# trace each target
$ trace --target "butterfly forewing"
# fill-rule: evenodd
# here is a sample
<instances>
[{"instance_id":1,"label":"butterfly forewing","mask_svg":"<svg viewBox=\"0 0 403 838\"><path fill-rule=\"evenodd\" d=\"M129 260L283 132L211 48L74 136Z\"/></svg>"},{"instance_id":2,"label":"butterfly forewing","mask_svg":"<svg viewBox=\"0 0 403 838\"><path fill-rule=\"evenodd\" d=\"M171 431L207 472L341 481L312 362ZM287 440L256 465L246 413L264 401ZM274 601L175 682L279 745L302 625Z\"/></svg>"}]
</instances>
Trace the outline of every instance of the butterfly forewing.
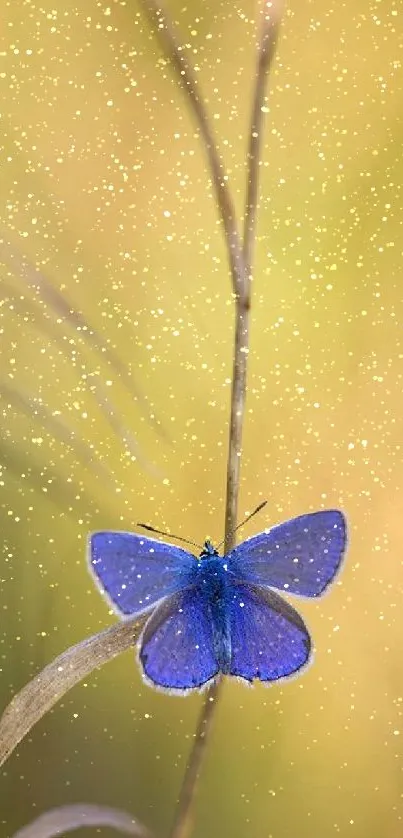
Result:
<instances>
[{"instance_id":1,"label":"butterfly forewing","mask_svg":"<svg viewBox=\"0 0 403 838\"><path fill-rule=\"evenodd\" d=\"M304 515L286 522L247 540L232 550L226 557L231 572L238 580L276 588L285 592L312 597L320 596L325 590L336 574L341 563L346 544L346 526L343 514L337 510L328 510Z\"/></svg>"},{"instance_id":2,"label":"butterfly forewing","mask_svg":"<svg viewBox=\"0 0 403 838\"><path fill-rule=\"evenodd\" d=\"M200 586L195 586L172 596L159 605L146 624L140 643L140 661L146 677L158 686L170 690L185 690L199 687L205 684L217 674L220 668L217 658L217 639L215 635L215 625L208 597Z\"/></svg>"},{"instance_id":3,"label":"butterfly forewing","mask_svg":"<svg viewBox=\"0 0 403 838\"><path fill-rule=\"evenodd\" d=\"M90 541L90 566L103 591L118 611L126 616L146 611L163 598L187 587L191 584L197 567L197 561L190 553L174 545L127 532L97 532L92 535Z\"/></svg>"},{"instance_id":4,"label":"butterfly forewing","mask_svg":"<svg viewBox=\"0 0 403 838\"><path fill-rule=\"evenodd\" d=\"M311 642L308 631L300 615L274 591L268 591L244 584L232 584L229 589L228 600L228 610L231 646L230 674L241 677L249 681L256 679L263 681L274 681L290 675L298 670L306 664L310 656Z\"/></svg>"}]
</instances>

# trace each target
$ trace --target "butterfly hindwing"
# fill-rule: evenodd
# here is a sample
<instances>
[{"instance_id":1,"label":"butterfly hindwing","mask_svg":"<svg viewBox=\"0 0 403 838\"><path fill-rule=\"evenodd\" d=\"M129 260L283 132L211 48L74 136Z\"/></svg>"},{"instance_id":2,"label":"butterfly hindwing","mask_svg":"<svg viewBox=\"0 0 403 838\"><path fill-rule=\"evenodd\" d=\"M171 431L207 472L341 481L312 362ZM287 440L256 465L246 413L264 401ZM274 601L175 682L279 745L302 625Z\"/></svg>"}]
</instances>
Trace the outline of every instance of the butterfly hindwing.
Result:
<instances>
[{"instance_id":1,"label":"butterfly hindwing","mask_svg":"<svg viewBox=\"0 0 403 838\"><path fill-rule=\"evenodd\" d=\"M176 546L135 534L123 532L98 532L91 535L89 562L91 569L102 589L117 610L124 615L132 615L146 611L163 598L189 586L196 571L197 561L190 553Z\"/></svg>"},{"instance_id":2,"label":"butterfly hindwing","mask_svg":"<svg viewBox=\"0 0 403 838\"><path fill-rule=\"evenodd\" d=\"M231 551L226 557L231 572L238 580L279 589L288 593L313 597L320 596L332 580L340 567L346 544L346 526L343 514L337 510L327 510L303 515L272 528L245 541Z\"/></svg>"},{"instance_id":3,"label":"butterfly hindwing","mask_svg":"<svg viewBox=\"0 0 403 838\"><path fill-rule=\"evenodd\" d=\"M140 643L139 659L147 679L157 686L170 690L187 690L200 687L215 676L220 668L217 658L217 639L215 635L215 623L208 598L199 586L195 586L169 597L157 607L146 624Z\"/></svg>"},{"instance_id":4,"label":"butterfly hindwing","mask_svg":"<svg viewBox=\"0 0 403 838\"><path fill-rule=\"evenodd\" d=\"M308 662L311 650L311 641L307 628L297 611L293 608L275 592L240 583L230 585L227 596L227 601L231 654L230 659L229 674L248 680L274 681L290 675L298 670Z\"/></svg>"}]
</instances>

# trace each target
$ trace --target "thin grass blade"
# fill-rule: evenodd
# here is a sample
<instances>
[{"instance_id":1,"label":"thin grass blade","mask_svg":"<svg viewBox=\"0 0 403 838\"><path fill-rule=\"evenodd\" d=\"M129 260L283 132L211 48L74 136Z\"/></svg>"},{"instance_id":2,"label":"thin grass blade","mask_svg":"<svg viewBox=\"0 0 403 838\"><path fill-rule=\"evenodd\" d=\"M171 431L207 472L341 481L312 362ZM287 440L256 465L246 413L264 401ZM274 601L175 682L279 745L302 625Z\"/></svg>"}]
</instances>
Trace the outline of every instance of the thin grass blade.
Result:
<instances>
[{"instance_id":1,"label":"thin grass blade","mask_svg":"<svg viewBox=\"0 0 403 838\"><path fill-rule=\"evenodd\" d=\"M250 283L253 259L253 250L256 234L256 222L258 205L259 168L261 160L262 142L267 83L276 48L279 29L283 13L283 0L264 0L261 10L261 24L260 39L257 54L254 93L250 120L249 139L247 158L247 180L245 210L243 230L243 252L245 268L247 275L247 286Z\"/></svg>"},{"instance_id":2,"label":"thin grass blade","mask_svg":"<svg viewBox=\"0 0 403 838\"><path fill-rule=\"evenodd\" d=\"M136 643L147 617L137 618L117 623L117 624L80 642L67 650L57 657L48 665L17 694L6 708L0 720L0 765L4 763L19 743L33 727L69 690L95 669L99 668L110 660L128 649Z\"/></svg>"},{"instance_id":3,"label":"thin grass blade","mask_svg":"<svg viewBox=\"0 0 403 838\"><path fill-rule=\"evenodd\" d=\"M198 126L209 165L218 208L223 225L234 294L239 298L243 298L245 276L242 247L237 224L235 207L228 184L228 176L218 146L196 78L192 65L180 43L177 33L164 8L162 0L140 0L141 7L151 27L155 32L167 57L175 72L178 82L183 89Z\"/></svg>"}]
</instances>

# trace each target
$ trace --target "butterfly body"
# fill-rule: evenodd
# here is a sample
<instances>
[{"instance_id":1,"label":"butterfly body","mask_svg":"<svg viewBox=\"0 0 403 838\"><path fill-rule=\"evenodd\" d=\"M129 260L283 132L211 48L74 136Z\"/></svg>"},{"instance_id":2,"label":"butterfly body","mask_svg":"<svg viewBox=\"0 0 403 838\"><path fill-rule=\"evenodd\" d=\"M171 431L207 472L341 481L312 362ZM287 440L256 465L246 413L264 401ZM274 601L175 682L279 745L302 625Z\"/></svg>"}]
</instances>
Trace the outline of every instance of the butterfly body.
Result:
<instances>
[{"instance_id":1,"label":"butterfly body","mask_svg":"<svg viewBox=\"0 0 403 838\"><path fill-rule=\"evenodd\" d=\"M248 539L222 558L209 540L198 557L176 546L132 533L101 532L92 535L90 545L90 566L103 592L122 617L152 611L139 642L139 659L146 681L165 690L182 692L203 687L220 673L236 676L250 682L256 679L266 682L275 681L291 675L306 665L311 655L311 639L304 622L298 613L275 589L302 596L315 597L322 595L338 571L346 544L345 517L336 509L301 516Z\"/></svg>"},{"instance_id":2,"label":"butterfly body","mask_svg":"<svg viewBox=\"0 0 403 838\"><path fill-rule=\"evenodd\" d=\"M205 599L204 609L210 610L210 618L213 628L213 639L215 655L219 669L222 673L229 673L231 653L231 646L228 613L228 605L231 594L230 571L224 558L220 557L211 543L207 542L210 552L205 552L206 546L199 558L197 569L197 584L202 591Z\"/></svg>"}]
</instances>

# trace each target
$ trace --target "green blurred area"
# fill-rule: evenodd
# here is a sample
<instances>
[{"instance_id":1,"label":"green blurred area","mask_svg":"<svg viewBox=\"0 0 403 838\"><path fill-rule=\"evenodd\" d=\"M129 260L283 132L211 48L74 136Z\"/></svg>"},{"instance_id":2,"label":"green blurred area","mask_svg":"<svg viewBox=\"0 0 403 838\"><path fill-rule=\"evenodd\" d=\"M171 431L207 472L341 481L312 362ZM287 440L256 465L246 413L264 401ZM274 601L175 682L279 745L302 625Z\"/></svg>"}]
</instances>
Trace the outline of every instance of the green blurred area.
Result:
<instances>
[{"instance_id":1,"label":"green blurred area","mask_svg":"<svg viewBox=\"0 0 403 838\"><path fill-rule=\"evenodd\" d=\"M113 620L88 575L85 560L87 533L98 528L131 528L141 519L198 541L222 539L232 345L233 311L226 255L203 150L185 100L135 3L14 2L4 6L1 39L0 111L2 124L0 230L21 256L26 256L115 349L160 424L157 434L142 403L79 333L38 302L0 246L0 381L41 402L94 451L95 472L42 422L5 397L2 401L0 511L3 549L0 573L1 705L56 654ZM286 13L272 79L263 156L240 508L241 515L267 497L269 510L246 526L243 536L308 510L341 505L349 519L351 541L346 566L337 586L325 600L299 604L317 645L314 665L300 679L269 688L226 684L200 786L196 835L277 838L344 835L359 838L401 835L403 742L402 591L402 338L401 228L403 220L401 2L357 0L354 4L290 1ZM159 694L144 685L129 653L72 691L21 745L0 774L1 835L7 836L48 807L83 800L124 807L162 835L167 831L202 700L197 694L184 700ZM238 209L242 213L245 151L253 74L257 3L193 2L184 11L180 3L169 4L192 56L225 157ZM99 379L142 452L136 460L112 431L91 388Z\"/></svg>"}]
</instances>

